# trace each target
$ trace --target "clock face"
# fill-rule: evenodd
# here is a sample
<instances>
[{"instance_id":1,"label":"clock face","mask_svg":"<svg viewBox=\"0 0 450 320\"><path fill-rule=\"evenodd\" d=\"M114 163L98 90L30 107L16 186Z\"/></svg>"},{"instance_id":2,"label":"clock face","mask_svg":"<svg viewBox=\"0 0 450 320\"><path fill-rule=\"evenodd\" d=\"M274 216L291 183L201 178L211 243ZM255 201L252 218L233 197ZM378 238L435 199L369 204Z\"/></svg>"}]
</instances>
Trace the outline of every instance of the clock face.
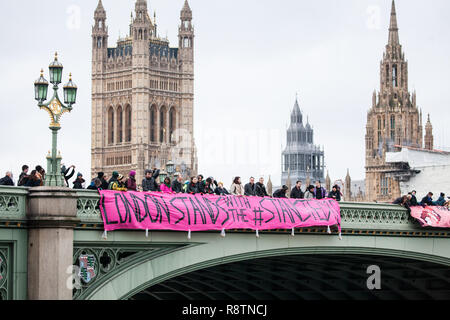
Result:
<instances>
[{"instance_id":1,"label":"clock face","mask_svg":"<svg viewBox=\"0 0 450 320\"><path fill-rule=\"evenodd\" d=\"M62 111L62 107L60 103L57 99L53 99L49 106L49 107L53 114L57 116L61 114Z\"/></svg>"}]
</instances>

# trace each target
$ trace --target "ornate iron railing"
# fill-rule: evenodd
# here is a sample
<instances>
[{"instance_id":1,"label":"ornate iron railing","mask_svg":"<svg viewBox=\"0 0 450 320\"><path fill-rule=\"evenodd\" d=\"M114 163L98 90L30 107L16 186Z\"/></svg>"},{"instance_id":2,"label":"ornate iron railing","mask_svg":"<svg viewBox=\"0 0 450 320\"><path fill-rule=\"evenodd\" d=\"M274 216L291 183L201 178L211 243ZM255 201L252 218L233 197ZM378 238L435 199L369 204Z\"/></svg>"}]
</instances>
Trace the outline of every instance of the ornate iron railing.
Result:
<instances>
[{"instance_id":1,"label":"ornate iron railing","mask_svg":"<svg viewBox=\"0 0 450 320\"><path fill-rule=\"evenodd\" d=\"M26 200L28 193L27 188L15 187L8 187L0 186L0 221L21 221L26 220Z\"/></svg>"}]
</instances>

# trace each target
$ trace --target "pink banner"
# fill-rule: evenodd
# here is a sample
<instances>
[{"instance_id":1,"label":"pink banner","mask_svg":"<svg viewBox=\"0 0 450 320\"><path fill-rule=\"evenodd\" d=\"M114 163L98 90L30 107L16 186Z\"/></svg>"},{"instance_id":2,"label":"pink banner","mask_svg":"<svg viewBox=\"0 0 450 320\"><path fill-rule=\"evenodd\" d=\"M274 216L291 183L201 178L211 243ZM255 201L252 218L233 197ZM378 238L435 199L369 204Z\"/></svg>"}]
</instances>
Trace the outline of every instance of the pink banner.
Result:
<instances>
[{"instance_id":1,"label":"pink banner","mask_svg":"<svg viewBox=\"0 0 450 320\"><path fill-rule=\"evenodd\" d=\"M189 231L205 231L239 229L263 230L284 229L318 226L333 226L337 225L340 231L341 217L339 203L332 199L316 200L274 199L270 198L205 195L125 192L109 191L100 191L101 196L100 207L106 232L122 229Z\"/></svg>"},{"instance_id":2,"label":"pink banner","mask_svg":"<svg viewBox=\"0 0 450 320\"><path fill-rule=\"evenodd\" d=\"M445 207L435 206L428 206L424 207L419 206L415 207L411 207L411 216L418 220L422 227L450 228L450 212L449 208Z\"/></svg>"}]
</instances>

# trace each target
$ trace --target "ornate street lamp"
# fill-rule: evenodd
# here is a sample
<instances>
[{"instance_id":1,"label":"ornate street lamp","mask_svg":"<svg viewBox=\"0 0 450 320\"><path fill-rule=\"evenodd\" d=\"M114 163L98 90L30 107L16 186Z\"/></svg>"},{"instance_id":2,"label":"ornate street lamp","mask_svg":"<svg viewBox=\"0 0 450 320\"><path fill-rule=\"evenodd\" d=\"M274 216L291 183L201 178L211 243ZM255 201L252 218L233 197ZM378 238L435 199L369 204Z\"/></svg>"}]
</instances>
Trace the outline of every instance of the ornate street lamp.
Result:
<instances>
[{"instance_id":1,"label":"ornate street lamp","mask_svg":"<svg viewBox=\"0 0 450 320\"><path fill-rule=\"evenodd\" d=\"M167 173L170 175L168 176L172 176L175 171L175 167L174 163L170 160L169 160L166 165Z\"/></svg>"},{"instance_id":2,"label":"ornate street lamp","mask_svg":"<svg viewBox=\"0 0 450 320\"><path fill-rule=\"evenodd\" d=\"M53 85L54 95L48 103L43 102L47 99L48 83L43 76L43 70L41 70L41 77L34 83L35 89L35 98L38 102L39 109L44 109L49 114L51 123L49 127L52 132L52 152L47 157L47 171L44 182L45 186L54 186L61 187L65 186L64 178L61 174L60 166L62 158L57 152L57 133L61 128L60 121L61 117L64 113L72 111L72 105L76 104L77 86L73 83L70 75L69 81L64 87L64 100L65 106L60 100L58 94L58 86L61 82L62 78L63 65L58 61L57 52L55 55L55 60L49 65L50 81Z\"/></svg>"}]
</instances>

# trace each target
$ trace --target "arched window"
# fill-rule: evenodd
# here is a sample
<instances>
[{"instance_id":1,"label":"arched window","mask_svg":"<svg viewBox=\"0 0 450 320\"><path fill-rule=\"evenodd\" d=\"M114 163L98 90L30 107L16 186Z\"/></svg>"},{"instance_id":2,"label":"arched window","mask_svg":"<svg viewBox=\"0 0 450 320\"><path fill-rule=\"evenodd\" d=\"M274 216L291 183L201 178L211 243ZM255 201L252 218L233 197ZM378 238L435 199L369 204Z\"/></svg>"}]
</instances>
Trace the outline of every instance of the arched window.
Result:
<instances>
[{"instance_id":1,"label":"arched window","mask_svg":"<svg viewBox=\"0 0 450 320\"><path fill-rule=\"evenodd\" d=\"M117 115L116 120L117 118L117 143L122 143L123 141L123 111L121 106L119 106L116 113Z\"/></svg>"},{"instance_id":2,"label":"arched window","mask_svg":"<svg viewBox=\"0 0 450 320\"><path fill-rule=\"evenodd\" d=\"M126 142L131 142L132 136L132 109L130 105L127 105L125 114L126 116L126 127L125 131L126 137Z\"/></svg>"},{"instance_id":3,"label":"arched window","mask_svg":"<svg viewBox=\"0 0 450 320\"><path fill-rule=\"evenodd\" d=\"M397 87L398 85L398 78L397 69L397 65L393 65L393 87Z\"/></svg>"},{"instance_id":4,"label":"arched window","mask_svg":"<svg viewBox=\"0 0 450 320\"><path fill-rule=\"evenodd\" d=\"M391 126L390 128L391 134L391 140L395 141L395 116L393 115L391 115L391 124L390 122Z\"/></svg>"},{"instance_id":5,"label":"arched window","mask_svg":"<svg viewBox=\"0 0 450 320\"><path fill-rule=\"evenodd\" d=\"M99 37L97 39L97 48L102 48L102 39L103 38Z\"/></svg>"},{"instance_id":6,"label":"arched window","mask_svg":"<svg viewBox=\"0 0 450 320\"><path fill-rule=\"evenodd\" d=\"M114 112L113 107L110 107L108 113L108 144L113 144L114 142Z\"/></svg>"},{"instance_id":7,"label":"arched window","mask_svg":"<svg viewBox=\"0 0 450 320\"><path fill-rule=\"evenodd\" d=\"M175 108L172 108L169 115L169 129L170 141L171 143L175 141L172 140L172 136L174 132L176 129L176 112Z\"/></svg>"},{"instance_id":8,"label":"arched window","mask_svg":"<svg viewBox=\"0 0 450 320\"><path fill-rule=\"evenodd\" d=\"M166 113L167 111L165 106L163 106L160 111L160 143L162 143L166 142L166 126L165 128L166 120Z\"/></svg>"},{"instance_id":9,"label":"arched window","mask_svg":"<svg viewBox=\"0 0 450 320\"><path fill-rule=\"evenodd\" d=\"M390 79L389 74L389 65L386 65L386 85L388 85L390 80L388 79Z\"/></svg>"},{"instance_id":10,"label":"arched window","mask_svg":"<svg viewBox=\"0 0 450 320\"><path fill-rule=\"evenodd\" d=\"M156 142L156 129L157 125L156 120L157 113L156 112L156 107L154 104L151 108L150 113L150 138L151 142Z\"/></svg>"}]
</instances>

